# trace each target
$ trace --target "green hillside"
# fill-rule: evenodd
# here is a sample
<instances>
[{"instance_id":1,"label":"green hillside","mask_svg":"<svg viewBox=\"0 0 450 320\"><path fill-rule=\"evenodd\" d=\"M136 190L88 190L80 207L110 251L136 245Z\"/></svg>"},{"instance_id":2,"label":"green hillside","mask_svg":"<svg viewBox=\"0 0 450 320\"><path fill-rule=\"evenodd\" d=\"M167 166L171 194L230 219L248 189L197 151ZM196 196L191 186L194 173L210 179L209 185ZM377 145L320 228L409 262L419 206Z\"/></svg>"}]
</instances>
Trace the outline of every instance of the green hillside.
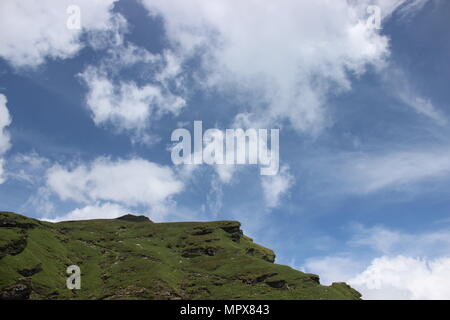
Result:
<instances>
[{"instance_id":1,"label":"green hillside","mask_svg":"<svg viewBox=\"0 0 450 320\"><path fill-rule=\"evenodd\" d=\"M318 276L304 273L283 265L274 264L275 255L271 250L256 244L242 233L239 222L231 221L167 223L154 223L144 217L128 216L111 220L94 220L52 223L40 221L9 212L0 212L0 299L200 299L360 299L360 294L344 283L335 283L330 286L320 286ZM81 289L66 289L66 268L70 265L78 265L81 269Z\"/></svg>"}]
</instances>

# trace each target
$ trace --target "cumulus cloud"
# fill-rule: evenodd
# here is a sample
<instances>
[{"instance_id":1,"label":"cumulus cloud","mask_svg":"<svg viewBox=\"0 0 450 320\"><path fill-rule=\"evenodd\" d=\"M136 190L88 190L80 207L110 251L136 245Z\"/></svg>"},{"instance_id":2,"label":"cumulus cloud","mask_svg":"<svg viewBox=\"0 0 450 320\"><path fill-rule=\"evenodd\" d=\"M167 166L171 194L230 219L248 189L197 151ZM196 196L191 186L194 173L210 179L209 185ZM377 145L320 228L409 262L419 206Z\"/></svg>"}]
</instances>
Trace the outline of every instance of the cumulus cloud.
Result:
<instances>
[{"instance_id":1,"label":"cumulus cloud","mask_svg":"<svg viewBox=\"0 0 450 320\"><path fill-rule=\"evenodd\" d=\"M142 142L148 142L148 135L144 132L151 124L155 120L166 114L177 115L187 102L179 95L172 93L172 88L178 88L182 87L179 75L181 71L180 63L172 53L167 51L159 55L153 55L146 50L130 44L123 44L110 49L100 65L96 66L89 66L80 76L88 88L86 100L87 106L91 112L93 120L96 125L112 124L117 130L131 132L135 135L134 140ZM154 75L151 79L139 79L145 84L139 84L133 80L116 80L116 74L126 68L137 67L144 68Z\"/></svg>"},{"instance_id":2,"label":"cumulus cloud","mask_svg":"<svg viewBox=\"0 0 450 320\"><path fill-rule=\"evenodd\" d=\"M324 108L327 94L332 90L347 90L352 86L348 74L362 74L368 65L380 66L388 53L388 39L366 24L367 14L366 9L350 1L314 1L310 2L285 0L275 5L258 1L203 1L185 2L142 0L143 5L148 9L151 15L159 15L163 17L169 39L184 57L199 53L203 56L203 70L207 75L202 82L207 87L219 88L233 86L248 93L257 91L258 95L251 95L254 103L250 110L254 118L263 122L289 119L293 127L301 131L316 132L326 125L327 120Z\"/></svg>"},{"instance_id":3,"label":"cumulus cloud","mask_svg":"<svg viewBox=\"0 0 450 320\"><path fill-rule=\"evenodd\" d=\"M362 298L367 300L376 299L390 300L401 299L419 299L423 300L432 299L450 299L450 292L449 288L450 282L448 275L450 271L450 257L430 258L432 259L399 255L397 256L382 256L374 259L361 270L363 263L354 258L335 256L326 257L318 259L311 259L304 265L303 269L309 272L313 272L321 275L321 283L325 284L329 284L336 281L345 281L362 293Z\"/></svg>"},{"instance_id":4,"label":"cumulus cloud","mask_svg":"<svg viewBox=\"0 0 450 320\"><path fill-rule=\"evenodd\" d=\"M373 260L368 268L360 274L349 280L349 283L363 292L365 299L419 299L424 300L431 299L436 300L443 299L447 300L450 299L450 279L448 276L450 273L450 257L428 260L421 258L406 257L404 256L390 257L384 256Z\"/></svg>"},{"instance_id":5,"label":"cumulus cloud","mask_svg":"<svg viewBox=\"0 0 450 320\"><path fill-rule=\"evenodd\" d=\"M5 181L4 170L4 160L1 156L11 147L10 138L8 133L5 128L11 124L11 118L7 106L7 99L5 95L1 94L0 95L0 184Z\"/></svg>"},{"instance_id":6,"label":"cumulus cloud","mask_svg":"<svg viewBox=\"0 0 450 320\"><path fill-rule=\"evenodd\" d=\"M25 0L2 0L0 4L0 36L2 40L0 44L0 56L7 60L15 67L35 67L43 63L47 58L54 59L65 59L74 56L84 45L81 39L82 33L88 31L104 31L111 28L112 10L114 4L117 0L94 1L88 0L60 0L56 1L48 0L33 1ZM81 30L67 28L67 21L69 17L67 10L70 5L76 5L81 9Z\"/></svg>"},{"instance_id":7,"label":"cumulus cloud","mask_svg":"<svg viewBox=\"0 0 450 320\"><path fill-rule=\"evenodd\" d=\"M365 255L354 253L341 253L333 256L309 258L301 268L309 272L320 273L323 284L329 284L336 281L345 281L361 292L364 299L450 299L450 293L449 287L450 281L448 275L450 271L450 238L448 230L439 230L431 232L416 233L412 234L389 229L382 226L378 226L367 228L360 225L353 229L353 235L348 243L349 247L358 248L364 251ZM372 258L366 258L369 252Z\"/></svg>"},{"instance_id":8,"label":"cumulus cloud","mask_svg":"<svg viewBox=\"0 0 450 320\"><path fill-rule=\"evenodd\" d=\"M123 82L116 86L107 78L98 73L93 69L88 69L83 74L83 78L89 86L89 92L87 98L87 104L92 112L94 123L99 124L110 122L125 130L142 129L148 125L150 117L166 112L170 112L177 113L184 105L184 100L178 97L170 96L171 97L164 96L159 87L151 85L146 85L140 87L133 82Z\"/></svg>"},{"instance_id":9,"label":"cumulus cloud","mask_svg":"<svg viewBox=\"0 0 450 320\"><path fill-rule=\"evenodd\" d=\"M289 170L287 166L283 166L280 171L277 175L267 176L261 176L261 182L264 198L267 208L271 209L277 207L279 204L281 199L288 191L293 185L295 181L295 179L293 175L289 173Z\"/></svg>"},{"instance_id":10,"label":"cumulus cloud","mask_svg":"<svg viewBox=\"0 0 450 320\"><path fill-rule=\"evenodd\" d=\"M341 256L328 256L316 258L311 258L307 259L303 265L297 268L302 270L320 275L320 282L325 285L329 285L334 282L338 282L347 281L356 275L364 270L364 266L363 268L360 261L356 261L351 257L343 255Z\"/></svg>"},{"instance_id":11,"label":"cumulus cloud","mask_svg":"<svg viewBox=\"0 0 450 320\"><path fill-rule=\"evenodd\" d=\"M127 209L120 205L112 203L108 203L89 205L81 208L77 208L64 215L58 216L56 218L48 219L42 219L44 220L53 222L66 221L80 220L97 219L114 219L130 212Z\"/></svg>"},{"instance_id":12,"label":"cumulus cloud","mask_svg":"<svg viewBox=\"0 0 450 320\"><path fill-rule=\"evenodd\" d=\"M143 205L153 212L163 212L170 203L171 197L182 191L184 186L182 181L178 179L171 168L138 158L113 161L107 158L98 158L89 165L79 165L72 168L65 168L56 164L47 171L47 187L63 200L70 200L91 205L99 201L115 202L130 207Z\"/></svg>"}]
</instances>

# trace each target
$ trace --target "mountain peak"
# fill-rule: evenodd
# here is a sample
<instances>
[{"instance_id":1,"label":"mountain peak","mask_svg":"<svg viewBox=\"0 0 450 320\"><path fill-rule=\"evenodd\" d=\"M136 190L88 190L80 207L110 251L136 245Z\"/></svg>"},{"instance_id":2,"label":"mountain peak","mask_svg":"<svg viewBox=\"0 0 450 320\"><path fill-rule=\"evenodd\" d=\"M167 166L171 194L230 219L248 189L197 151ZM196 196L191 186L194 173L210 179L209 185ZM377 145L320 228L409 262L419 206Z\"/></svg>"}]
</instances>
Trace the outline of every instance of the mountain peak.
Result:
<instances>
[{"instance_id":1,"label":"mountain peak","mask_svg":"<svg viewBox=\"0 0 450 320\"><path fill-rule=\"evenodd\" d=\"M152 222L149 218L143 215L139 215L139 216L131 214L127 214L117 218L116 219L125 221L138 222Z\"/></svg>"}]
</instances>

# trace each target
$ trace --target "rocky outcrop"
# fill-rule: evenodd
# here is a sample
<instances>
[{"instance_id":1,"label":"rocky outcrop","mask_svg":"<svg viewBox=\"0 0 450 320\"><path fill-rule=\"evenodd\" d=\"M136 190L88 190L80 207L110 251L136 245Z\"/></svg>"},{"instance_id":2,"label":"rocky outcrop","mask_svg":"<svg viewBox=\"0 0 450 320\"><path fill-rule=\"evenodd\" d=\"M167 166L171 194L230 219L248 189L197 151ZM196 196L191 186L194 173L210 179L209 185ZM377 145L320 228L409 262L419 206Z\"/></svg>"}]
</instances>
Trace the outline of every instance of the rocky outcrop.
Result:
<instances>
[{"instance_id":1,"label":"rocky outcrop","mask_svg":"<svg viewBox=\"0 0 450 320\"><path fill-rule=\"evenodd\" d=\"M41 264L38 264L38 265L32 268L26 269L17 270L18 273L25 277L30 277L42 271L42 267Z\"/></svg>"},{"instance_id":2,"label":"rocky outcrop","mask_svg":"<svg viewBox=\"0 0 450 320\"><path fill-rule=\"evenodd\" d=\"M31 278L20 278L16 284L9 286L5 288L0 291L0 300L25 300L29 299L32 291L31 282Z\"/></svg>"},{"instance_id":3,"label":"rocky outcrop","mask_svg":"<svg viewBox=\"0 0 450 320\"><path fill-rule=\"evenodd\" d=\"M118 220L134 222L152 222L149 218L143 215L135 216L137 215L127 214L126 215L116 218Z\"/></svg>"},{"instance_id":4,"label":"rocky outcrop","mask_svg":"<svg viewBox=\"0 0 450 320\"><path fill-rule=\"evenodd\" d=\"M18 239L10 241L6 244L2 246L0 246L0 260L3 256L8 255L16 255L22 252L25 248L27 244L27 242L26 235L23 235Z\"/></svg>"},{"instance_id":5,"label":"rocky outcrop","mask_svg":"<svg viewBox=\"0 0 450 320\"><path fill-rule=\"evenodd\" d=\"M213 256L214 256L219 249L220 248L214 247L206 247L204 248L200 247L198 248L190 248L183 250L182 255L182 257L188 258L192 258L204 255Z\"/></svg>"},{"instance_id":6,"label":"rocky outcrop","mask_svg":"<svg viewBox=\"0 0 450 320\"><path fill-rule=\"evenodd\" d=\"M219 227L223 230L229 234L231 239L236 242L240 242L239 241L243 235L243 232L240 227L241 227L241 224L239 222L235 221L231 221L229 222L225 222Z\"/></svg>"}]
</instances>

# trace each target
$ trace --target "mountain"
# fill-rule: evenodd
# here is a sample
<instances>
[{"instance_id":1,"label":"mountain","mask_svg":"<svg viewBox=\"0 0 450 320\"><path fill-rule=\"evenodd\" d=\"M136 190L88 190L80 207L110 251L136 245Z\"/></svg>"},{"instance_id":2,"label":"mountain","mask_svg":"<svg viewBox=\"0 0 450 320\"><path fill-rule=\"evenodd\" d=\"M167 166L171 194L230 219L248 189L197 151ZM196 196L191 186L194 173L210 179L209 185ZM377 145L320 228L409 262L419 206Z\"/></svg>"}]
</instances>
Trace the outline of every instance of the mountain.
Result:
<instances>
[{"instance_id":1,"label":"mountain","mask_svg":"<svg viewBox=\"0 0 450 320\"><path fill-rule=\"evenodd\" d=\"M275 256L273 251L254 243L251 238L245 236L240 228L240 223L235 221L162 223L154 223L144 216L126 215L117 219L88 220L53 223L33 219L10 212L0 212L0 299L7 299L359 299L361 295L345 283L334 283L330 286L320 285L318 276L297 271L287 266L274 264ZM68 289L65 284L68 277L66 270L69 265L78 265L81 270L81 289Z\"/></svg>"}]
</instances>

